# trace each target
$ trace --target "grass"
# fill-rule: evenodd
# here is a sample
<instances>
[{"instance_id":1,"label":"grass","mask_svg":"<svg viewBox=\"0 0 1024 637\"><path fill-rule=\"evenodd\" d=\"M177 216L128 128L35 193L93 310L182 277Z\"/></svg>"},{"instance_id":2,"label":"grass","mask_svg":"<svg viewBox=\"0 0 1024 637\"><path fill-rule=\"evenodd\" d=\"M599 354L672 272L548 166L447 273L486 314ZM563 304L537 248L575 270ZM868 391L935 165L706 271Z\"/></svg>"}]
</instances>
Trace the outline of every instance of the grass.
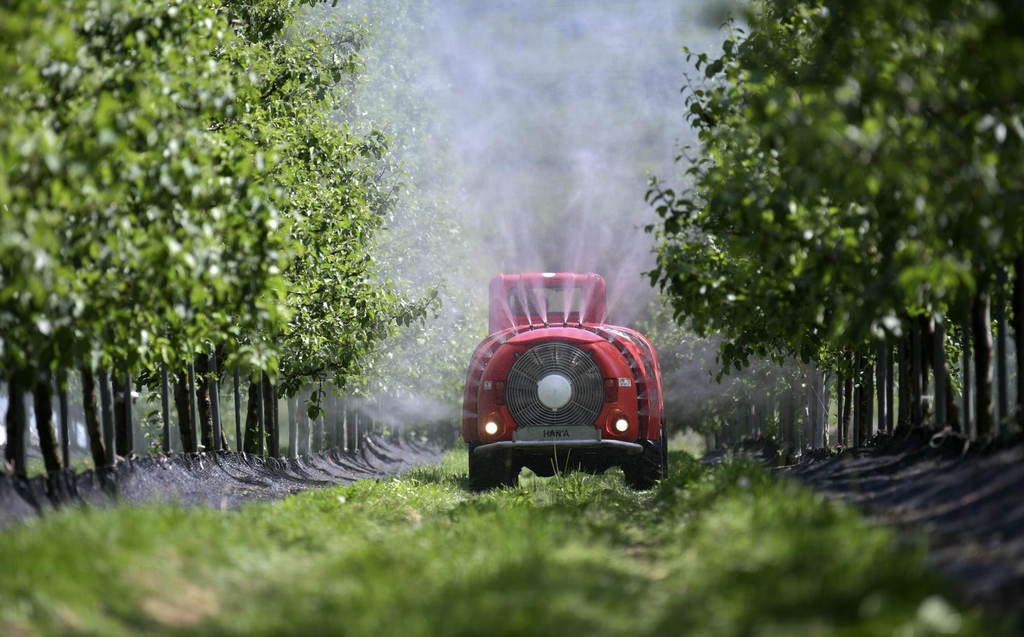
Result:
<instances>
[{"instance_id":1,"label":"grass","mask_svg":"<svg viewBox=\"0 0 1024 637\"><path fill-rule=\"evenodd\" d=\"M956 607L947 588L923 568L923 547L868 523L852 509L831 504L797 485L777 482L758 466L737 462L708 469L681 451L672 455L673 473L657 490L638 494L625 488L620 474L563 476L560 480L526 478L521 487L479 495L467 493L464 451L402 477L307 492L280 502L255 504L230 512L157 505L129 508L65 511L0 533L0 635L210 634L215 635L715 635L999 635L972 610Z\"/></svg>"}]
</instances>

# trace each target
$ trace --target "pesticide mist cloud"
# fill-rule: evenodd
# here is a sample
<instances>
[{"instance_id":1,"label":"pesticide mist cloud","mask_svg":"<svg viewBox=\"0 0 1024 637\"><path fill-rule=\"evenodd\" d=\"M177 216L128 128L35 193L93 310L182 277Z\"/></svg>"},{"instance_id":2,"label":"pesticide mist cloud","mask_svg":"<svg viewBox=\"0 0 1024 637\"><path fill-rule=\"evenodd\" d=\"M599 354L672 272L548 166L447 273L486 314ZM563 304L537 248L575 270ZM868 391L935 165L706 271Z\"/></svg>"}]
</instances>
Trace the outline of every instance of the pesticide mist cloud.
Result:
<instances>
[{"instance_id":1,"label":"pesticide mist cloud","mask_svg":"<svg viewBox=\"0 0 1024 637\"><path fill-rule=\"evenodd\" d=\"M451 126L452 147L460 166L462 225L485 239L493 271L596 271L608 280L611 319L630 323L655 295L640 274L653 266L652 239L642 228L657 219L643 200L649 172L666 179L676 174L677 141L689 139L680 89L688 66L682 46L701 51L715 48L722 37L705 20L705 3L664 0L522 0L484 3L471 0L449 0L433 4L430 42L438 62L440 97Z\"/></svg>"},{"instance_id":2,"label":"pesticide mist cloud","mask_svg":"<svg viewBox=\"0 0 1024 637\"><path fill-rule=\"evenodd\" d=\"M695 72L682 47L716 56L723 40L715 3L696 0L351 0L334 9L339 20L366 20L376 33L366 54L368 82L356 96L357 111L391 134L397 156L406 163L412 186L399 203L379 256L387 274L413 293L444 279L442 314L382 347L376 368L383 382L373 382L368 392L411 397L415 412L434 412L433 397L446 396L454 405L469 354L486 330L487 280L498 272L547 271L598 272L608 281L609 321L630 326L648 317L657 296L642 273L654 267L653 238L642 230L658 218L644 200L649 173L678 185L683 167L674 163L680 146L693 142L680 89ZM680 372L678 384L667 377L666 389L690 404L708 385L708 363L698 357L683 360L667 351L662 371ZM437 229L439 218L458 230L451 240Z\"/></svg>"}]
</instances>

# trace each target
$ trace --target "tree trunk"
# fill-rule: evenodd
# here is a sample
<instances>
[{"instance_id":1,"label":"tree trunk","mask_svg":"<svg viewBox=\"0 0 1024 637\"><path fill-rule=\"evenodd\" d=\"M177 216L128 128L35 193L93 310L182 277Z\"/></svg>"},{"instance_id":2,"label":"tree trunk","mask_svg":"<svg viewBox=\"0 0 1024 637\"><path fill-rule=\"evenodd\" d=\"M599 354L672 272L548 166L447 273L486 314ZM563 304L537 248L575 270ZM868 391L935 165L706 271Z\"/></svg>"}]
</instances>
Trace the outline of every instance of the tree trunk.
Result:
<instances>
[{"instance_id":1,"label":"tree trunk","mask_svg":"<svg viewBox=\"0 0 1024 637\"><path fill-rule=\"evenodd\" d=\"M802 442L799 435L799 416L800 408L803 403L800 398L799 388L794 380L790 378L789 383L787 401L788 412L787 415L787 434L790 448L794 456L800 452L802 447Z\"/></svg>"},{"instance_id":2,"label":"tree trunk","mask_svg":"<svg viewBox=\"0 0 1024 637\"><path fill-rule=\"evenodd\" d=\"M60 410L60 442L61 456L63 460L63 467L66 469L71 467L71 433L70 435L71 422L67 389L67 374L62 372L58 375L56 385L58 397L58 402Z\"/></svg>"},{"instance_id":3,"label":"tree trunk","mask_svg":"<svg viewBox=\"0 0 1024 637\"><path fill-rule=\"evenodd\" d=\"M920 317L914 317L911 322L911 362L910 366L911 382L911 426L920 427L923 423L923 392L927 385L927 376L924 368L922 321Z\"/></svg>"},{"instance_id":4,"label":"tree trunk","mask_svg":"<svg viewBox=\"0 0 1024 637\"><path fill-rule=\"evenodd\" d=\"M921 328L921 385L923 394L927 394L932 373L934 368L935 328L935 320L931 317L921 317L919 321ZM934 392L932 392L933 404L932 408L934 414Z\"/></svg>"},{"instance_id":5,"label":"tree trunk","mask_svg":"<svg viewBox=\"0 0 1024 637\"><path fill-rule=\"evenodd\" d=\"M997 281L997 292L995 301L996 343L995 353L996 357L995 365L996 369L996 396L998 407L997 415L995 421L995 434L999 433L1001 423L1008 418L1009 414L1007 371L1007 333L1005 287L1005 272L1001 269Z\"/></svg>"},{"instance_id":6,"label":"tree trunk","mask_svg":"<svg viewBox=\"0 0 1024 637\"><path fill-rule=\"evenodd\" d=\"M304 456L308 455L312 447L312 438L313 428L306 411L305 400L299 400L299 448Z\"/></svg>"},{"instance_id":7,"label":"tree trunk","mask_svg":"<svg viewBox=\"0 0 1024 637\"><path fill-rule=\"evenodd\" d=\"M788 393L784 388L779 397L778 404L778 433L780 445L783 451L784 457L788 458L791 452L788 428L789 409L788 405L789 401Z\"/></svg>"},{"instance_id":8,"label":"tree trunk","mask_svg":"<svg viewBox=\"0 0 1024 637\"><path fill-rule=\"evenodd\" d=\"M860 394L859 419L858 427L860 444L862 445L868 442L871 438L873 434L873 424L874 412L873 408L874 396L874 384L873 365L870 363L862 362L861 382L862 386Z\"/></svg>"},{"instance_id":9,"label":"tree trunk","mask_svg":"<svg viewBox=\"0 0 1024 637\"><path fill-rule=\"evenodd\" d=\"M312 434L311 449L309 450L313 453L318 453L322 451L324 446L324 416L319 415L311 422ZM303 409L302 416L307 417Z\"/></svg>"},{"instance_id":10,"label":"tree trunk","mask_svg":"<svg viewBox=\"0 0 1024 637\"><path fill-rule=\"evenodd\" d=\"M310 420L304 410L297 406L296 415L297 432L299 443L299 450L302 455L308 455L311 451L313 443L312 439L312 428L310 425ZM301 400L296 397L296 404L301 405Z\"/></svg>"},{"instance_id":11,"label":"tree trunk","mask_svg":"<svg viewBox=\"0 0 1024 637\"><path fill-rule=\"evenodd\" d=\"M262 376L264 403L264 419L267 444L267 455L278 458L279 454L278 422L276 405L277 401L276 391L268 376L265 372Z\"/></svg>"},{"instance_id":12,"label":"tree trunk","mask_svg":"<svg viewBox=\"0 0 1024 637\"><path fill-rule=\"evenodd\" d=\"M206 451L214 451L212 403L210 389L211 384L208 376L210 372L209 365L209 359L207 355L201 354L195 357L195 365L198 417L201 443Z\"/></svg>"},{"instance_id":13,"label":"tree trunk","mask_svg":"<svg viewBox=\"0 0 1024 637\"><path fill-rule=\"evenodd\" d=\"M339 419L338 416L338 399L333 393L328 392L326 396L321 399L325 401L324 410L324 419L326 426L326 444L328 450L337 447Z\"/></svg>"},{"instance_id":14,"label":"tree trunk","mask_svg":"<svg viewBox=\"0 0 1024 637\"><path fill-rule=\"evenodd\" d=\"M125 403L117 399L119 395L124 396L126 400L130 400L130 392L125 385L124 379L115 374L111 374L111 381L114 400L114 417L116 454L125 458L130 455L128 424L125 408Z\"/></svg>"},{"instance_id":15,"label":"tree trunk","mask_svg":"<svg viewBox=\"0 0 1024 637\"><path fill-rule=\"evenodd\" d=\"M822 408L822 414L820 420L820 426L818 445L821 448L829 448L828 432L829 428L829 416L831 396L831 384L826 374L821 374Z\"/></svg>"},{"instance_id":16,"label":"tree trunk","mask_svg":"<svg viewBox=\"0 0 1024 637\"><path fill-rule=\"evenodd\" d=\"M805 377L806 381L806 412L807 416L803 432L805 441L805 445L813 449L815 446L815 426L817 413L816 396L816 387L815 370L808 368L808 372Z\"/></svg>"},{"instance_id":17,"label":"tree trunk","mask_svg":"<svg viewBox=\"0 0 1024 637\"><path fill-rule=\"evenodd\" d=\"M959 407L957 403L952 382L951 373L948 363L943 363L944 368L943 379L945 388L943 394L946 407L946 411L947 425L951 427L954 431L960 432L964 431L961 420Z\"/></svg>"},{"instance_id":18,"label":"tree trunk","mask_svg":"<svg viewBox=\"0 0 1024 637\"><path fill-rule=\"evenodd\" d=\"M886 401L885 382L887 366L892 364L886 357L888 350L884 339L877 349L877 353L875 369L875 373L877 401L877 421L878 425L877 429L879 432L884 431L886 419L887 411L890 407Z\"/></svg>"},{"instance_id":19,"label":"tree trunk","mask_svg":"<svg viewBox=\"0 0 1024 637\"><path fill-rule=\"evenodd\" d=\"M179 430L183 451L187 453L194 449L194 435L195 429L192 422L191 399L187 371L181 371L175 375L174 394L174 401L179 423Z\"/></svg>"},{"instance_id":20,"label":"tree trunk","mask_svg":"<svg viewBox=\"0 0 1024 637\"><path fill-rule=\"evenodd\" d=\"M942 322L933 319L930 322L932 326L932 331L929 349L933 375L933 421L936 428L943 428L950 425L950 419L948 409L948 403L945 398L946 390L945 327Z\"/></svg>"},{"instance_id":21,"label":"tree trunk","mask_svg":"<svg viewBox=\"0 0 1024 637\"><path fill-rule=\"evenodd\" d=\"M287 398L288 418L289 444L288 453L289 457L297 457L302 455L300 442L299 417L299 399L297 394Z\"/></svg>"},{"instance_id":22,"label":"tree trunk","mask_svg":"<svg viewBox=\"0 0 1024 637\"><path fill-rule=\"evenodd\" d=\"M910 350L911 338L905 334L899 341L898 348L898 412L896 428L910 426L911 380L912 376L910 368L911 355Z\"/></svg>"},{"instance_id":23,"label":"tree trunk","mask_svg":"<svg viewBox=\"0 0 1024 637\"><path fill-rule=\"evenodd\" d=\"M1015 278L1014 283L1012 305L1012 320L1016 353L1017 374L1016 379L1017 388L1016 413L1016 418L1019 424L1024 418L1024 347L1022 341L1022 335L1024 335L1024 252L1020 252L1015 259L1014 268Z\"/></svg>"},{"instance_id":24,"label":"tree trunk","mask_svg":"<svg viewBox=\"0 0 1024 637\"><path fill-rule=\"evenodd\" d=\"M53 477L61 472L62 464L59 442L57 438L53 417L52 394L52 381L49 369L43 369L33 388L33 400L37 431L39 436L40 446L48 476Z\"/></svg>"},{"instance_id":25,"label":"tree trunk","mask_svg":"<svg viewBox=\"0 0 1024 637\"><path fill-rule=\"evenodd\" d=\"M259 395L259 383L250 381L249 383L244 435L243 452L251 454L259 454L262 452L259 435L259 415L258 411L260 406Z\"/></svg>"},{"instance_id":26,"label":"tree trunk","mask_svg":"<svg viewBox=\"0 0 1024 637\"><path fill-rule=\"evenodd\" d=\"M849 446L852 441L853 427L855 382L852 374L851 377L844 379L844 386L843 388L844 398L842 418L842 430L843 434L842 443L845 446Z\"/></svg>"},{"instance_id":27,"label":"tree trunk","mask_svg":"<svg viewBox=\"0 0 1024 637\"><path fill-rule=\"evenodd\" d=\"M85 424L90 442L90 449L94 464L97 469L107 466L106 451L103 440L101 420L97 394L96 381L93 370L89 367L83 367L81 371L83 396L83 405Z\"/></svg>"},{"instance_id":28,"label":"tree trunk","mask_svg":"<svg viewBox=\"0 0 1024 637\"><path fill-rule=\"evenodd\" d=\"M114 425L114 406L109 371L101 366L97 373L98 388L100 400L100 410L104 444L106 452L107 463L104 468L110 471L115 470L117 457L116 450L116 431Z\"/></svg>"},{"instance_id":29,"label":"tree trunk","mask_svg":"<svg viewBox=\"0 0 1024 637\"><path fill-rule=\"evenodd\" d=\"M973 304L967 303L962 330L962 377L963 425L964 433L971 438L976 437L976 433L974 417L972 406L973 377L971 367L972 353L972 340L971 329Z\"/></svg>"},{"instance_id":30,"label":"tree trunk","mask_svg":"<svg viewBox=\"0 0 1024 637\"><path fill-rule=\"evenodd\" d=\"M886 344L885 353L887 362L884 389L886 397L887 410L884 425L885 431L888 436L893 433L895 417L895 404L894 400L895 396L894 387L895 376L894 369L894 346Z\"/></svg>"},{"instance_id":31,"label":"tree trunk","mask_svg":"<svg viewBox=\"0 0 1024 637\"><path fill-rule=\"evenodd\" d=\"M161 452L165 454L170 454L172 450L170 431L171 433L170 416L170 376L165 363L160 370L161 382L161 416L162 422L161 439Z\"/></svg>"},{"instance_id":32,"label":"tree trunk","mask_svg":"<svg viewBox=\"0 0 1024 637\"><path fill-rule=\"evenodd\" d=\"M244 437L241 414L241 383L239 370L237 364L233 370L233 381L232 385L234 402L235 430L235 448L238 453L244 451Z\"/></svg>"},{"instance_id":33,"label":"tree trunk","mask_svg":"<svg viewBox=\"0 0 1024 637\"><path fill-rule=\"evenodd\" d=\"M862 413L863 409L863 390L864 388L862 380L863 370L863 356L859 353L855 353L854 376L854 389L852 405L853 410L852 435L852 442L854 449L859 448L863 441L860 436L861 430L860 424L863 417Z\"/></svg>"},{"instance_id":34,"label":"tree trunk","mask_svg":"<svg viewBox=\"0 0 1024 637\"><path fill-rule=\"evenodd\" d=\"M837 409L837 444L845 447L845 424L844 420L845 398L845 389L846 381L843 377L841 372L837 372L836 385Z\"/></svg>"},{"instance_id":35,"label":"tree trunk","mask_svg":"<svg viewBox=\"0 0 1024 637\"><path fill-rule=\"evenodd\" d=\"M991 437L994 431L993 376L993 345L991 329L991 312L989 291L980 288L973 302L972 321L972 330L974 338L974 349L976 382L975 384L976 398L975 406L978 437Z\"/></svg>"},{"instance_id":36,"label":"tree trunk","mask_svg":"<svg viewBox=\"0 0 1024 637\"><path fill-rule=\"evenodd\" d=\"M348 415L346 431L347 450L353 452L359 451L360 431L360 413L358 409L353 409L351 413ZM718 441L718 436L716 431L716 445Z\"/></svg>"},{"instance_id":37,"label":"tree trunk","mask_svg":"<svg viewBox=\"0 0 1024 637\"><path fill-rule=\"evenodd\" d=\"M26 445L28 437L28 420L25 402L25 379L27 375L25 370L20 370L9 376L8 393L8 409L6 415L6 421L7 441L5 451L5 458L12 468L15 476L22 478L27 477L27 464Z\"/></svg>"}]
</instances>

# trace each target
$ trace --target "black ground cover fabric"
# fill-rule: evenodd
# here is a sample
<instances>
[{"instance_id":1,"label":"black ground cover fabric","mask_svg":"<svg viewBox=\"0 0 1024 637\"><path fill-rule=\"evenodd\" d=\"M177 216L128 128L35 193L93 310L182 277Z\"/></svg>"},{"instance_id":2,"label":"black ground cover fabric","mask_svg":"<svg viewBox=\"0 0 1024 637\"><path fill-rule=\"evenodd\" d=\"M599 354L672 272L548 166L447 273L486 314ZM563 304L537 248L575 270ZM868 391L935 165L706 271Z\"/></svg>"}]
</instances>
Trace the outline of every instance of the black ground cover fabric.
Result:
<instances>
[{"instance_id":1,"label":"black ground cover fabric","mask_svg":"<svg viewBox=\"0 0 1024 637\"><path fill-rule=\"evenodd\" d=\"M439 447L413 440L373 436L364 438L357 453L336 449L295 459L266 457L234 452L144 456L123 461L111 473L64 472L51 481L41 476L24 481L0 473L0 529L31 517L65 506L106 506L118 503L136 503L158 501L179 502L188 506L209 506L227 509L251 501L276 499L311 488L353 482L361 478L374 478L398 473L410 467L439 461L443 452Z\"/></svg>"},{"instance_id":2,"label":"black ground cover fabric","mask_svg":"<svg viewBox=\"0 0 1024 637\"><path fill-rule=\"evenodd\" d=\"M929 560L960 586L966 599L1014 617L1024 635L1024 443L1002 443L981 447L956 436L921 430L877 440L875 444L820 459L780 468L781 473L801 480L827 496L860 506L866 513L882 523L926 531L929 544Z\"/></svg>"}]
</instances>

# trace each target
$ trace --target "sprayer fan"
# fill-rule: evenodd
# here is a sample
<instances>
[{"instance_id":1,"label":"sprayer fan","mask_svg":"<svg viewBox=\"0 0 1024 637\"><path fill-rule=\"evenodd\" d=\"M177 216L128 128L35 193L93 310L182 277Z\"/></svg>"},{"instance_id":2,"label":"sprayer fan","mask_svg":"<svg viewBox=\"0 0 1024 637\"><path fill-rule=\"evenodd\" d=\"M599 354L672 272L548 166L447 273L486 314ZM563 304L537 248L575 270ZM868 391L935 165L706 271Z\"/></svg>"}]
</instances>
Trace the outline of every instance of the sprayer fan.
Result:
<instances>
[{"instance_id":1,"label":"sprayer fan","mask_svg":"<svg viewBox=\"0 0 1024 637\"><path fill-rule=\"evenodd\" d=\"M571 345L556 342L542 344L532 348L518 358L510 370L506 389L508 406L518 426L592 426L604 403L604 386L602 377L595 363L585 352ZM555 409L546 406L541 400L538 389L539 383L553 375L563 378L569 382L568 400L556 402L565 406Z\"/></svg>"}]
</instances>

